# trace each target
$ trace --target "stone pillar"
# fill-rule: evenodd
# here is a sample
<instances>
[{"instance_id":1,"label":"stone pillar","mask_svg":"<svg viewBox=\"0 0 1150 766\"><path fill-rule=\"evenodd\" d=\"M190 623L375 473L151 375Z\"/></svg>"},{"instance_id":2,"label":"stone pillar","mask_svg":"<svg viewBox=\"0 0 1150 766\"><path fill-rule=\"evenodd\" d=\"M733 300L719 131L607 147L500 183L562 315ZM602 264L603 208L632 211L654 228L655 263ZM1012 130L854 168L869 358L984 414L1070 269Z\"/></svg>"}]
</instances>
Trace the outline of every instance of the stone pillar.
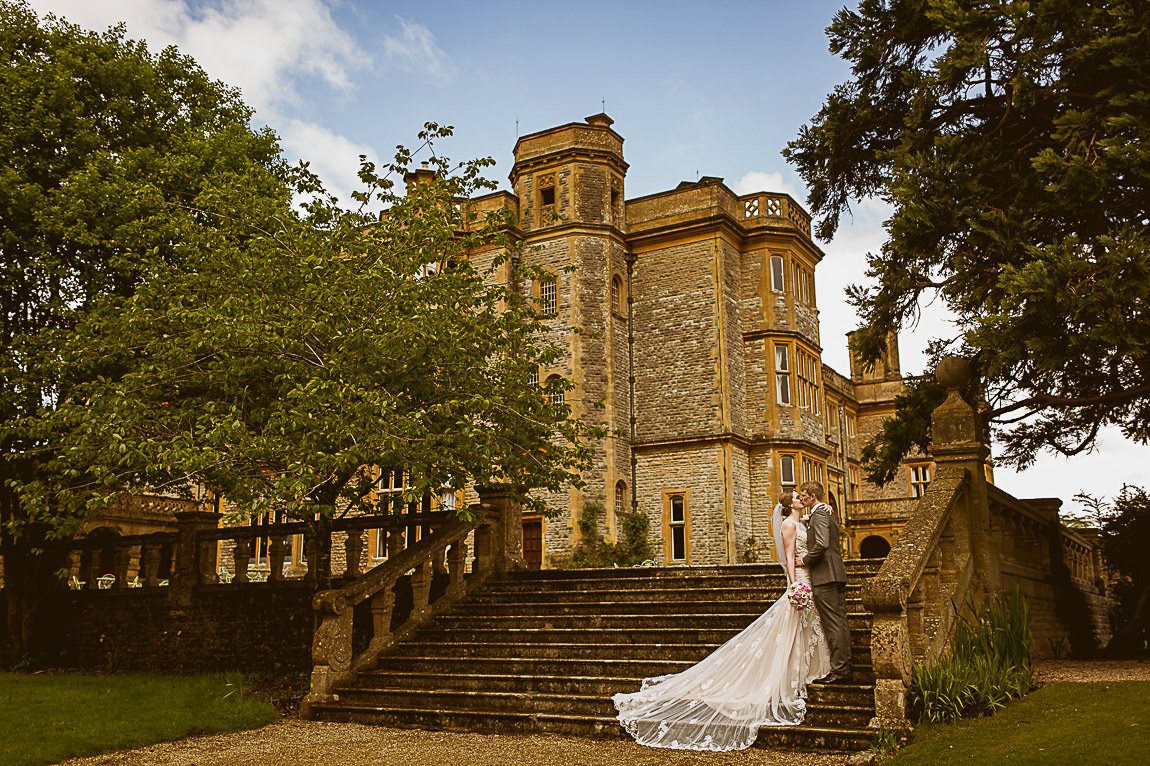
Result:
<instances>
[{"instance_id":1,"label":"stone pillar","mask_svg":"<svg viewBox=\"0 0 1150 766\"><path fill-rule=\"evenodd\" d=\"M941 361L936 370L936 378L948 391L947 399L932 413L932 439L931 454L937 466L936 476L949 469L965 471L969 478L968 500L967 507L971 552L974 559L974 576L982 581L982 587L974 590L983 593L999 590L999 557L993 552L998 540L992 539L988 492L984 466L989 453L989 447L984 438L984 429L974 408L962 396L960 391L972 381L973 373L968 361L958 357L947 357Z\"/></svg>"},{"instance_id":2,"label":"stone pillar","mask_svg":"<svg viewBox=\"0 0 1150 766\"><path fill-rule=\"evenodd\" d=\"M477 487L486 520L490 527L492 538L491 560L490 564L492 574L497 577L503 577L510 571L523 568L522 516L520 506L513 501L510 489L505 486Z\"/></svg>"},{"instance_id":3,"label":"stone pillar","mask_svg":"<svg viewBox=\"0 0 1150 766\"><path fill-rule=\"evenodd\" d=\"M171 584L171 596L181 606L190 605L196 587L200 582L202 572L216 572L215 552L218 548L214 545L201 549L198 538L201 531L214 530L218 528L221 515L214 512L192 511L174 513L177 524L176 562Z\"/></svg>"}]
</instances>

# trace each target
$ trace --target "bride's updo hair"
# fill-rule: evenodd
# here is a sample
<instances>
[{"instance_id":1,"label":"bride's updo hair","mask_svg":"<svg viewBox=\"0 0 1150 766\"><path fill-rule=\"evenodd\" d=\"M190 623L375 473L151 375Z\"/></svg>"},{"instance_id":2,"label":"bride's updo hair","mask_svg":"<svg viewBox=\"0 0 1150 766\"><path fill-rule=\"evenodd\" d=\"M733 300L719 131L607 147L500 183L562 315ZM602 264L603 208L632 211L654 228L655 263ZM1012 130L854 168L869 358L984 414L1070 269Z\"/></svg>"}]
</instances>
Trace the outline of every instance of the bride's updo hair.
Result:
<instances>
[{"instance_id":1,"label":"bride's updo hair","mask_svg":"<svg viewBox=\"0 0 1150 766\"><path fill-rule=\"evenodd\" d=\"M780 497L777 503L781 506L782 512L782 516L784 519L789 518L794 512L793 505L794 491L786 491Z\"/></svg>"}]
</instances>

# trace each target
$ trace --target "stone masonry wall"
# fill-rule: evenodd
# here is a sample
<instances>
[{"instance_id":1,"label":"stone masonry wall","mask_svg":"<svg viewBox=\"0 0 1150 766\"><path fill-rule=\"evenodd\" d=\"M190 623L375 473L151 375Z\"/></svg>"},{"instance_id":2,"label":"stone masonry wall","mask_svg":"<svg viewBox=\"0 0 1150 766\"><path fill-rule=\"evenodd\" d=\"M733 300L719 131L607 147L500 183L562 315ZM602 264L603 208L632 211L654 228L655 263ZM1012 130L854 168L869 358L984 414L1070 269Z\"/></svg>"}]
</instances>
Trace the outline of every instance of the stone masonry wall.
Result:
<instances>
[{"instance_id":1,"label":"stone masonry wall","mask_svg":"<svg viewBox=\"0 0 1150 766\"><path fill-rule=\"evenodd\" d=\"M59 666L122 671L196 672L234 670L249 672L304 672L311 668L311 645L314 617L310 604L312 591L301 582L269 586L221 586L200 588L192 607L177 608L169 604L167 590L149 593L137 590L115 591L62 591L43 609L53 620L55 645L49 648Z\"/></svg>"},{"instance_id":2,"label":"stone masonry wall","mask_svg":"<svg viewBox=\"0 0 1150 766\"><path fill-rule=\"evenodd\" d=\"M708 563L725 563L727 558L726 523L723 514L724 488L722 470L722 447L716 443L695 447L667 447L654 452L646 451L639 455L637 474L639 510L648 514L651 520L651 541L656 553L656 561L664 562L664 541L669 536L664 524L663 499L667 492L685 490L687 495L687 510L690 526L688 562L693 564Z\"/></svg>"},{"instance_id":3,"label":"stone masonry wall","mask_svg":"<svg viewBox=\"0 0 1150 766\"><path fill-rule=\"evenodd\" d=\"M717 329L714 314L715 293L713 276L709 267L713 257L713 241L706 240L641 254L635 268L635 339L637 436L641 442L714 433L721 427L720 402L716 374Z\"/></svg>"}]
</instances>

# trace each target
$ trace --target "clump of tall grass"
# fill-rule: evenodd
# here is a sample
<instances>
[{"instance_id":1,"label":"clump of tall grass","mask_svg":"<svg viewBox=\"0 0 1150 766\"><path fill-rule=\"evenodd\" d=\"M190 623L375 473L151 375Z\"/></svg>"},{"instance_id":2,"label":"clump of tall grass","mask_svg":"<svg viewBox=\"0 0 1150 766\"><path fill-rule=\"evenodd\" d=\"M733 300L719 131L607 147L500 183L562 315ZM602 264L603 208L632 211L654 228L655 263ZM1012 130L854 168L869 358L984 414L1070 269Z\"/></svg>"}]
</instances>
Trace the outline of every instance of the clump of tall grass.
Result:
<instances>
[{"instance_id":1,"label":"clump of tall grass","mask_svg":"<svg viewBox=\"0 0 1150 766\"><path fill-rule=\"evenodd\" d=\"M937 722L953 722L959 718L992 714L1012 700L1024 696L1036 686L1030 650L1029 609L1027 602L1017 590L993 595L973 619L959 622L956 628L952 656L928 665L917 663L914 667L909 699L912 714L918 721Z\"/></svg>"}]
</instances>

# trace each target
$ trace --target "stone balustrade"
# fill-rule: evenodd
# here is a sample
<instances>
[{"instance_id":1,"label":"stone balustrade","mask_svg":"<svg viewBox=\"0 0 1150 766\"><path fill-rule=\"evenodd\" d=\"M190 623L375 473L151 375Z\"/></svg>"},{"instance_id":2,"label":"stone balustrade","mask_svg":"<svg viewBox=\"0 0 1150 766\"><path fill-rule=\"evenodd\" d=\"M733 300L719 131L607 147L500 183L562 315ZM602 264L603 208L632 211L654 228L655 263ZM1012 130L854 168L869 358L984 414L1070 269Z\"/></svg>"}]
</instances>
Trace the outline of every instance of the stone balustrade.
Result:
<instances>
[{"instance_id":1,"label":"stone balustrade","mask_svg":"<svg viewBox=\"0 0 1150 766\"><path fill-rule=\"evenodd\" d=\"M449 605L473 585L522 565L522 537L521 512L504 489L480 488L481 504L470 509L473 522L454 520L439 527L387 561L341 587L317 593L312 601L317 620L312 647L313 665L310 690L301 711L306 718L311 705L331 700L337 688L354 680L358 672L375 664L380 654L411 633L438 609ZM370 606L370 638L365 649L355 653L356 606L365 603ZM398 592L404 577L411 604L406 614L397 614ZM468 553L467 540L473 535L475 550L469 579L464 577ZM431 588L436 573L446 574L446 586L436 595Z\"/></svg>"},{"instance_id":2,"label":"stone balustrade","mask_svg":"<svg viewBox=\"0 0 1150 766\"><path fill-rule=\"evenodd\" d=\"M988 532L987 486L982 466L988 449L981 439L976 413L959 392L969 380L970 368L963 360L951 358L939 365L938 380L950 390L947 399L935 410L932 420L932 453L936 463L936 474L874 579L863 585L863 606L874 613L870 651L876 679L874 727L899 729L907 726L906 696L914 664L936 661L948 653L961 606L978 606L997 587Z\"/></svg>"}]
</instances>

